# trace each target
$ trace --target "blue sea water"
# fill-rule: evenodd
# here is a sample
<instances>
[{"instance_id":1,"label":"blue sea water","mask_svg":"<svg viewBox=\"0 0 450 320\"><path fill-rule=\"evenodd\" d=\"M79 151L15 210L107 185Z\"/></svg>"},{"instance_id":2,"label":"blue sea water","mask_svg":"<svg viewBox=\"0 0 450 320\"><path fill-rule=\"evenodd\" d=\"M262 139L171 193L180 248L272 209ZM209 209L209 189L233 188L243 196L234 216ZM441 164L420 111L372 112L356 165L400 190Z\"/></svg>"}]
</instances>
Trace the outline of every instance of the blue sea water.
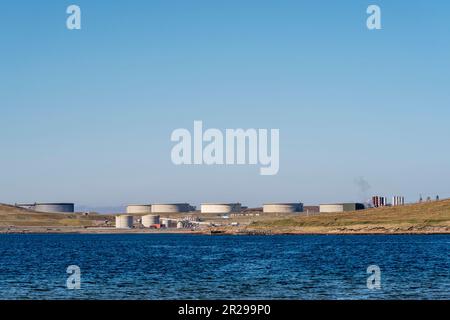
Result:
<instances>
[{"instance_id":1,"label":"blue sea water","mask_svg":"<svg viewBox=\"0 0 450 320\"><path fill-rule=\"evenodd\" d=\"M51 234L47 235L0 235L0 299L247 299L450 299L450 235L389 235L307 236L220 236L153 234L141 235L86 235ZM81 270L81 289L71 291L65 286L68 275L65 271L69 265L78 265ZM378 265L381 271L381 288L373 290L367 288L368 265Z\"/></svg>"}]
</instances>

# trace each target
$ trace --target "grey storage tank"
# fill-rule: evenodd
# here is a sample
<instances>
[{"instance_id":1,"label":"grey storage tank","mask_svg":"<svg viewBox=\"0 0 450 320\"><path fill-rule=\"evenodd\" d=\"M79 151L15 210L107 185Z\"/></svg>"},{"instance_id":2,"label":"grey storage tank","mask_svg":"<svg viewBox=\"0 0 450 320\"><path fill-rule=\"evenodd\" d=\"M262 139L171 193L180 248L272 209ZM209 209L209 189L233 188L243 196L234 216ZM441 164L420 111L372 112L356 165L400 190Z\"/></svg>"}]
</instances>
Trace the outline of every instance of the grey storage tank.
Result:
<instances>
[{"instance_id":1,"label":"grey storage tank","mask_svg":"<svg viewBox=\"0 0 450 320\"><path fill-rule=\"evenodd\" d=\"M263 205L263 212L266 213L290 213L303 212L303 203L269 203Z\"/></svg>"},{"instance_id":2,"label":"grey storage tank","mask_svg":"<svg viewBox=\"0 0 450 320\"><path fill-rule=\"evenodd\" d=\"M190 211L192 207L187 203L169 203L165 204L152 204L151 208L151 212L154 213L173 213L188 212Z\"/></svg>"},{"instance_id":3,"label":"grey storage tank","mask_svg":"<svg viewBox=\"0 0 450 320\"><path fill-rule=\"evenodd\" d=\"M201 204L201 213L212 213L223 214L235 212L240 212L242 209L242 205L239 203L205 203Z\"/></svg>"},{"instance_id":4,"label":"grey storage tank","mask_svg":"<svg viewBox=\"0 0 450 320\"><path fill-rule=\"evenodd\" d=\"M32 206L32 210L39 212L48 213L73 213L74 211L74 203L36 203Z\"/></svg>"},{"instance_id":5,"label":"grey storage tank","mask_svg":"<svg viewBox=\"0 0 450 320\"><path fill-rule=\"evenodd\" d=\"M131 205L128 205L126 209L127 214L146 214L151 213L151 205L144 204L138 205L140 204L135 204Z\"/></svg>"},{"instance_id":6,"label":"grey storage tank","mask_svg":"<svg viewBox=\"0 0 450 320\"><path fill-rule=\"evenodd\" d=\"M358 203L340 203L336 204L321 204L320 207L320 212L323 213L333 213L351 211L361 210L365 209L365 208L364 204Z\"/></svg>"}]
</instances>

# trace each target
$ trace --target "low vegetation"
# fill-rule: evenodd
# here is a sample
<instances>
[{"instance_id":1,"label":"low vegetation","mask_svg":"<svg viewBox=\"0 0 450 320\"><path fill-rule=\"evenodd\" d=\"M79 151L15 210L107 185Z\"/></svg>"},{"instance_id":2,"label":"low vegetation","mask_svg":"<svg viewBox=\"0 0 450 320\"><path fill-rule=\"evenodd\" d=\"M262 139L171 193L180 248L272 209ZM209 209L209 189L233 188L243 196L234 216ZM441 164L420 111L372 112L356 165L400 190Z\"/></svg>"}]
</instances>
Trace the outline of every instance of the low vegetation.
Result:
<instances>
[{"instance_id":1,"label":"low vegetation","mask_svg":"<svg viewBox=\"0 0 450 320\"><path fill-rule=\"evenodd\" d=\"M330 213L318 214L311 216L301 215L293 217L254 222L248 227L248 230L261 231L266 230L275 233L345 233L349 232L360 233L375 233L379 232L400 233L409 232L413 233L421 231L424 233L446 233L450 232L450 200L438 201L407 205L399 207L387 207L340 213Z\"/></svg>"},{"instance_id":2,"label":"low vegetation","mask_svg":"<svg viewBox=\"0 0 450 320\"><path fill-rule=\"evenodd\" d=\"M25 226L29 227L38 226L84 227L91 226L95 226L104 223L108 216L90 215L87 216L79 213L64 214L62 213L42 213L24 209L9 205L4 204L0 204L0 227L8 227L12 226L17 227Z\"/></svg>"}]
</instances>

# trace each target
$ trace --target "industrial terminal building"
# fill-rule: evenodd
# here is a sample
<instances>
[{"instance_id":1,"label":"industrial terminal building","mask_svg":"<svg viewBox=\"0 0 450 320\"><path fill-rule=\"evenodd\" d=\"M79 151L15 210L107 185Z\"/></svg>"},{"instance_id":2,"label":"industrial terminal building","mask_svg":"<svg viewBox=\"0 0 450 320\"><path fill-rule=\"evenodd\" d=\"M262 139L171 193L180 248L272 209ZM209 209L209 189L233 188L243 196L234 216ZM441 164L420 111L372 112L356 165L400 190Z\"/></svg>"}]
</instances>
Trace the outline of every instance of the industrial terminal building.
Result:
<instances>
[{"instance_id":1,"label":"industrial terminal building","mask_svg":"<svg viewBox=\"0 0 450 320\"><path fill-rule=\"evenodd\" d=\"M303 212L303 203L269 203L263 205L263 212L266 213L290 213Z\"/></svg>"},{"instance_id":2,"label":"industrial terminal building","mask_svg":"<svg viewBox=\"0 0 450 320\"><path fill-rule=\"evenodd\" d=\"M321 204L320 207L320 213L333 213L351 211L361 210L365 209L365 208L364 204L360 203L339 203L337 204Z\"/></svg>"},{"instance_id":3,"label":"industrial terminal building","mask_svg":"<svg viewBox=\"0 0 450 320\"><path fill-rule=\"evenodd\" d=\"M307 214L316 214L320 212L320 206L313 205L309 205L307 206L303 206L303 212L305 212Z\"/></svg>"}]
</instances>

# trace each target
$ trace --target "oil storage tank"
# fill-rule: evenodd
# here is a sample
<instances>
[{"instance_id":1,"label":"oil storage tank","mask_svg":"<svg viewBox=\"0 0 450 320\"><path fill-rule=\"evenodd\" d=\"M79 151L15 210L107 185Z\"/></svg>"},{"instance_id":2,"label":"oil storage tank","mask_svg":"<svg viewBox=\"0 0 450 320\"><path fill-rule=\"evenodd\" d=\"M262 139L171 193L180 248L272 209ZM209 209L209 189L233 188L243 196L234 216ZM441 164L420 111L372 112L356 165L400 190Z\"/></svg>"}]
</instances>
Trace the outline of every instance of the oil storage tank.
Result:
<instances>
[{"instance_id":1,"label":"oil storage tank","mask_svg":"<svg viewBox=\"0 0 450 320\"><path fill-rule=\"evenodd\" d=\"M263 205L263 212L266 213L290 213L303 212L303 203L269 203Z\"/></svg>"},{"instance_id":2,"label":"oil storage tank","mask_svg":"<svg viewBox=\"0 0 450 320\"><path fill-rule=\"evenodd\" d=\"M128 205L126 209L127 214L146 214L151 213L151 205L145 205L147 204L142 205L136 204L132 204L134 205Z\"/></svg>"},{"instance_id":3,"label":"oil storage tank","mask_svg":"<svg viewBox=\"0 0 450 320\"><path fill-rule=\"evenodd\" d=\"M129 229L133 228L133 216L129 215L119 215L121 216L116 216L115 221L116 219L116 228L121 229Z\"/></svg>"},{"instance_id":4,"label":"oil storage tank","mask_svg":"<svg viewBox=\"0 0 450 320\"><path fill-rule=\"evenodd\" d=\"M220 214L236 212L240 212L242 209L242 205L239 203L205 203L201 204L201 213L216 213Z\"/></svg>"},{"instance_id":5,"label":"oil storage tank","mask_svg":"<svg viewBox=\"0 0 450 320\"><path fill-rule=\"evenodd\" d=\"M160 224L160 216L158 215L146 215L142 217L142 225L147 228L148 228L153 225Z\"/></svg>"},{"instance_id":6,"label":"oil storage tank","mask_svg":"<svg viewBox=\"0 0 450 320\"><path fill-rule=\"evenodd\" d=\"M333 213L351 211L361 210L365 209L365 208L364 204L358 203L340 203L336 204L321 204L320 207L320 212L323 213Z\"/></svg>"},{"instance_id":7,"label":"oil storage tank","mask_svg":"<svg viewBox=\"0 0 450 320\"><path fill-rule=\"evenodd\" d=\"M34 211L46 213L73 213L74 211L74 203L35 203L32 208Z\"/></svg>"},{"instance_id":8,"label":"oil storage tank","mask_svg":"<svg viewBox=\"0 0 450 320\"><path fill-rule=\"evenodd\" d=\"M151 212L154 213L174 213L189 212L191 208L191 206L187 203L169 203L165 204L152 204L151 208Z\"/></svg>"}]
</instances>

